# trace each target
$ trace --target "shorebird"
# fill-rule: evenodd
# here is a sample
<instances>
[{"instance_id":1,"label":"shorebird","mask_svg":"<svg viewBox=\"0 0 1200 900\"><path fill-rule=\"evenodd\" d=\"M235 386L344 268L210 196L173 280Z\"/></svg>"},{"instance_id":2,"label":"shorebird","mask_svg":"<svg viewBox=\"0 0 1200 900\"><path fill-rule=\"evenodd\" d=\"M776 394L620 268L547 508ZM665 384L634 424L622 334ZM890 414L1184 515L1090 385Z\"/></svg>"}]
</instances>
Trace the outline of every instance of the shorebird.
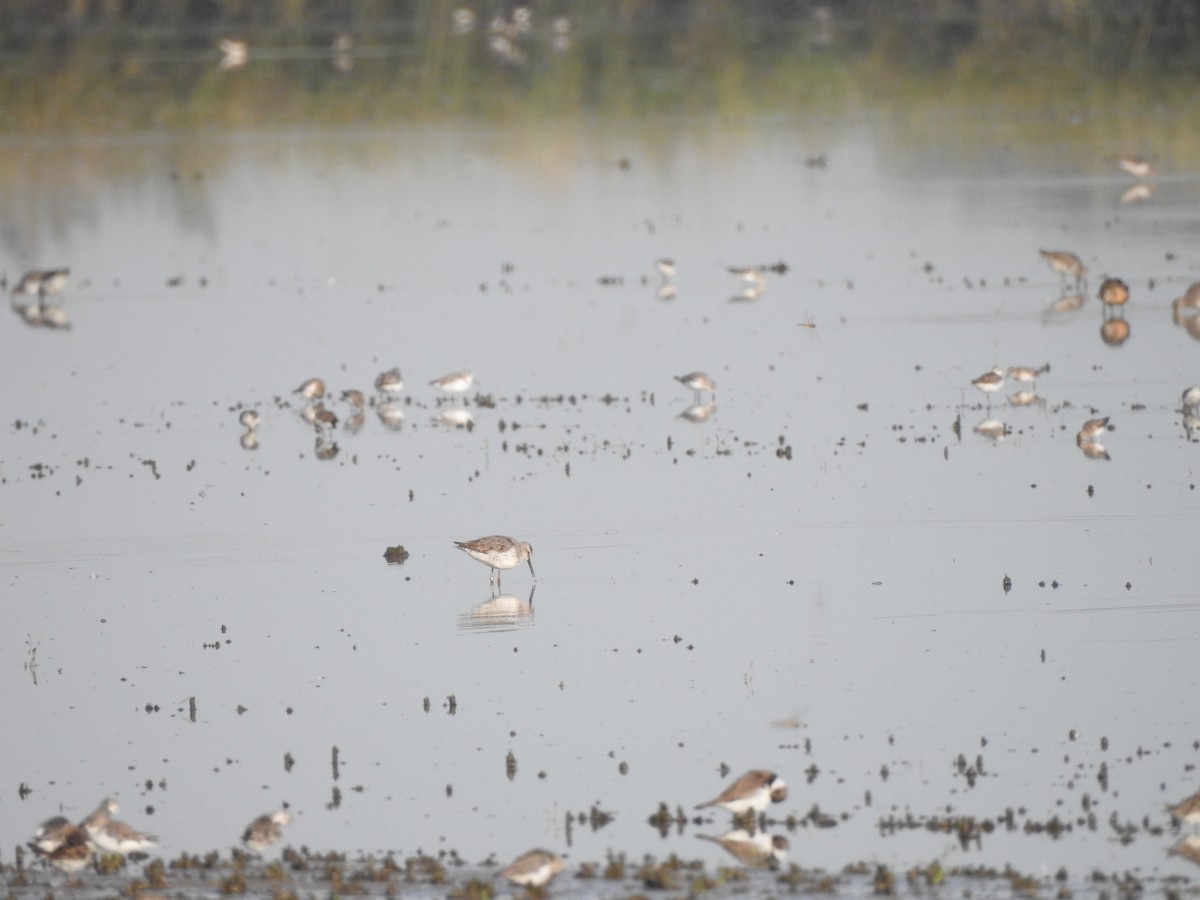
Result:
<instances>
[{"instance_id":1,"label":"shorebird","mask_svg":"<svg viewBox=\"0 0 1200 900\"><path fill-rule=\"evenodd\" d=\"M998 367L993 367L990 371L983 374L972 380L972 384L981 391L988 395L992 394L998 391L1003 387L1005 379L1005 371Z\"/></svg>"},{"instance_id":2,"label":"shorebird","mask_svg":"<svg viewBox=\"0 0 1200 900\"><path fill-rule=\"evenodd\" d=\"M1077 443L1081 443L1095 440L1106 431L1109 420L1109 417L1104 417L1087 420L1083 425L1077 435Z\"/></svg>"},{"instance_id":3,"label":"shorebird","mask_svg":"<svg viewBox=\"0 0 1200 900\"><path fill-rule=\"evenodd\" d=\"M404 382L399 367L380 373L375 380L374 385L376 390L385 398L391 398L397 395L403 390Z\"/></svg>"},{"instance_id":4,"label":"shorebird","mask_svg":"<svg viewBox=\"0 0 1200 900\"><path fill-rule=\"evenodd\" d=\"M1050 365L1046 364L1040 367L1009 367L1006 374L1009 379L1019 383L1031 384L1036 381L1037 377L1050 371Z\"/></svg>"},{"instance_id":5,"label":"shorebird","mask_svg":"<svg viewBox=\"0 0 1200 900\"><path fill-rule=\"evenodd\" d=\"M1054 271L1059 274L1065 286L1067 277L1072 277L1077 285L1083 284L1086 277L1086 269L1078 256L1072 253L1064 251L1055 251L1039 250L1040 254Z\"/></svg>"},{"instance_id":6,"label":"shorebird","mask_svg":"<svg viewBox=\"0 0 1200 900\"><path fill-rule=\"evenodd\" d=\"M361 391L354 389L342 390L341 398L343 401L356 408L360 411L365 407L366 403L365 397Z\"/></svg>"},{"instance_id":7,"label":"shorebird","mask_svg":"<svg viewBox=\"0 0 1200 900\"><path fill-rule=\"evenodd\" d=\"M309 401L322 399L325 396L326 388L324 381L319 378L311 378L306 380L296 389L293 392L301 395L304 399Z\"/></svg>"},{"instance_id":8,"label":"shorebird","mask_svg":"<svg viewBox=\"0 0 1200 900\"><path fill-rule=\"evenodd\" d=\"M1136 178L1145 178L1153 175L1153 168L1150 162L1144 157L1138 155L1128 154L1120 154L1117 158L1117 162L1121 169Z\"/></svg>"},{"instance_id":9,"label":"shorebird","mask_svg":"<svg viewBox=\"0 0 1200 900\"><path fill-rule=\"evenodd\" d=\"M320 433L324 433L337 427L338 419L335 413L321 405L320 408L315 410L313 425L316 430Z\"/></svg>"},{"instance_id":10,"label":"shorebird","mask_svg":"<svg viewBox=\"0 0 1200 900\"><path fill-rule=\"evenodd\" d=\"M677 271L677 266L673 259L667 258L661 258L655 261L655 266L664 281L671 281L676 277Z\"/></svg>"},{"instance_id":11,"label":"shorebird","mask_svg":"<svg viewBox=\"0 0 1200 900\"><path fill-rule=\"evenodd\" d=\"M687 374L678 376L674 376L676 380L692 390L698 402L701 392L706 392L713 396L715 392L715 383L706 373L699 371L694 371Z\"/></svg>"},{"instance_id":12,"label":"shorebird","mask_svg":"<svg viewBox=\"0 0 1200 900\"><path fill-rule=\"evenodd\" d=\"M77 828L75 824L63 816L55 816L41 823L35 830L35 840L28 845L38 855L49 854L63 845Z\"/></svg>"},{"instance_id":13,"label":"shorebird","mask_svg":"<svg viewBox=\"0 0 1200 900\"><path fill-rule=\"evenodd\" d=\"M274 812L262 815L253 820L246 828L242 836L242 843L247 849L256 854L260 854L266 849L278 841L282 835L282 827L290 823L292 816L287 810L279 810Z\"/></svg>"},{"instance_id":14,"label":"shorebird","mask_svg":"<svg viewBox=\"0 0 1200 900\"><path fill-rule=\"evenodd\" d=\"M780 803L788 797L788 789L786 783L775 773L764 770L751 770L737 779L714 799L697 805L696 809L717 806L736 815L741 815L748 812L762 813L770 803Z\"/></svg>"},{"instance_id":15,"label":"shorebird","mask_svg":"<svg viewBox=\"0 0 1200 900\"><path fill-rule=\"evenodd\" d=\"M474 376L472 372L467 370L463 370L451 373L429 382L429 384L438 388L448 394L465 394L472 386L474 382Z\"/></svg>"},{"instance_id":16,"label":"shorebird","mask_svg":"<svg viewBox=\"0 0 1200 900\"><path fill-rule=\"evenodd\" d=\"M90 861L92 852L87 833L81 828L70 824L70 829L65 835L61 843L48 852L40 851L35 843L30 845L35 854L64 873L72 874L86 867Z\"/></svg>"},{"instance_id":17,"label":"shorebird","mask_svg":"<svg viewBox=\"0 0 1200 900\"><path fill-rule=\"evenodd\" d=\"M489 582L499 588L500 583L499 570L514 568L522 562L527 562L532 576L536 578L532 565L532 548L529 543L517 541L510 537L499 535L492 535L473 540L453 543L474 559L489 566L491 570Z\"/></svg>"},{"instance_id":18,"label":"shorebird","mask_svg":"<svg viewBox=\"0 0 1200 900\"><path fill-rule=\"evenodd\" d=\"M1182 405L1185 410L1195 409L1200 406L1200 385L1193 385L1182 392Z\"/></svg>"},{"instance_id":19,"label":"shorebird","mask_svg":"<svg viewBox=\"0 0 1200 900\"><path fill-rule=\"evenodd\" d=\"M239 414L239 423L247 429L252 431L257 428L260 421L260 415L256 410L246 409Z\"/></svg>"},{"instance_id":20,"label":"shorebird","mask_svg":"<svg viewBox=\"0 0 1200 900\"><path fill-rule=\"evenodd\" d=\"M120 811L118 804L110 798L106 798L97 809L82 822L80 827L85 831L92 843L102 850L125 855L132 852L143 851L155 844L157 840L154 836L138 832L126 824L111 817Z\"/></svg>"},{"instance_id":21,"label":"shorebird","mask_svg":"<svg viewBox=\"0 0 1200 900\"><path fill-rule=\"evenodd\" d=\"M1127 284L1118 278L1107 278L1101 283L1098 293L1098 297L1105 305L1110 307L1121 306L1128 302L1130 294Z\"/></svg>"},{"instance_id":22,"label":"shorebird","mask_svg":"<svg viewBox=\"0 0 1200 900\"><path fill-rule=\"evenodd\" d=\"M732 274L736 275L749 284L760 286L765 284L766 278L762 269L758 267L728 267L728 271Z\"/></svg>"},{"instance_id":23,"label":"shorebird","mask_svg":"<svg viewBox=\"0 0 1200 900\"><path fill-rule=\"evenodd\" d=\"M565 868L565 863L560 857L546 850L536 849L524 853L499 873L513 884L531 887L541 887L548 883L554 876Z\"/></svg>"}]
</instances>

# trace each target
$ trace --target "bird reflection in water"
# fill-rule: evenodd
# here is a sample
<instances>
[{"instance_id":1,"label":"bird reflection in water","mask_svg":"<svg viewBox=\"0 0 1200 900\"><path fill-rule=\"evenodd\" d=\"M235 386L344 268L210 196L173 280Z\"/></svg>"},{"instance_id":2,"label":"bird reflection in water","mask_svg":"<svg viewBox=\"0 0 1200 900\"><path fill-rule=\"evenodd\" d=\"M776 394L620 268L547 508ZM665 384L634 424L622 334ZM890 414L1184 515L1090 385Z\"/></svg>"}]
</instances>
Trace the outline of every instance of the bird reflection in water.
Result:
<instances>
[{"instance_id":1,"label":"bird reflection in water","mask_svg":"<svg viewBox=\"0 0 1200 900\"><path fill-rule=\"evenodd\" d=\"M1109 417L1086 420L1077 435L1077 445L1088 459L1109 460L1110 456L1099 439L1104 434L1108 427Z\"/></svg>"},{"instance_id":2,"label":"bird reflection in water","mask_svg":"<svg viewBox=\"0 0 1200 900\"><path fill-rule=\"evenodd\" d=\"M1184 837L1168 848L1167 853L1172 856L1178 856L1200 865L1200 835L1195 834L1191 834Z\"/></svg>"},{"instance_id":3,"label":"bird reflection in water","mask_svg":"<svg viewBox=\"0 0 1200 900\"><path fill-rule=\"evenodd\" d=\"M1183 294L1172 302L1172 319L1174 324L1182 328L1194 339L1200 340L1200 281L1191 283Z\"/></svg>"},{"instance_id":4,"label":"bird reflection in water","mask_svg":"<svg viewBox=\"0 0 1200 900\"><path fill-rule=\"evenodd\" d=\"M1102 322L1100 333L1103 343L1113 347L1119 347L1127 341L1131 333L1131 327L1125 318L1109 318Z\"/></svg>"},{"instance_id":5,"label":"bird reflection in water","mask_svg":"<svg viewBox=\"0 0 1200 900\"><path fill-rule=\"evenodd\" d=\"M1132 185L1125 189L1119 196L1118 201L1119 205L1129 205L1146 201L1152 196L1153 190L1152 186L1144 183L1139 182Z\"/></svg>"},{"instance_id":6,"label":"bird reflection in water","mask_svg":"<svg viewBox=\"0 0 1200 900\"><path fill-rule=\"evenodd\" d=\"M1017 407L1036 405L1040 405L1044 402L1034 390L1024 389L1009 395L1008 400L1009 405Z\"/></svg>"},{"instance_id":7,"label":"bird reflection in water","mask_svg":"<svg viewBox=\"0 0 1200 900\"><path fill-rule=\"evenodd\" d=\"M435 419L435 421L446 426L471 429L474 424L474 419L470 411L464 407L452 407L442 411Z\"/></svg>"},{"instance_id":8,"label":"bird reflection in water","mask_svg":"<svg viewBox=\"0 0 1200 900\"><path fill-rule=\"evenodd\" d=\"M458 628L465 632L503 632L534 625L534 610L533 601L536 585L532 585L528 601L514 595L498 595L478 604L459 616Z\"/></svg>"},{"instance_id":9,"label":"bird reflection in water","mask_svg":"<svg viewBox=\"0 0 1200 900\"><path fill-rule=\"evenodd\" d=\"M701 404L695 404L686 408L678 417L695 423L703 423L710 419L716 411L716 404L712 402Z\"/></svg>"},{"instance_id":10,"label":"bird reflection in water","mask_svg":"<svg viewBox=\"0 0 1200 900\"><path fill-rule=\"evenodd\" d=\"M986 418L974 427L975 432L996 442L1002 441L1009 432L1009 428L1001 421L993 418Z\"/></svg>"},{"instance_id":11,"label":"bird reflection in water","mask_svg":"<svg viewBox=\"0 0 1200 900\"><path fill-rule=\"evenodd\" d=\"M399 430L402 426L404 422L405 414L399 403L395 401L390 401L381 404L376 408L376 412L379 419L382 424L389 429L394 430Z\"/></svg>"},{"instance_id":12,"label":"bird reflection in water","mask_svg":"<svg viewBox=\"0 0 1200 900\"><path fill-rule=\"evenodd\" d=\"M70 320L65 310L50 299L60 296L69 278L69 267L50 270L32 270L24 274L11 293L11 309L30 327L42 327L65 330L70 328ZM35 298L33 303L18 302L18 294Z\"/></svg>"},{"instance_id":13,"label":"bird reflection in water","mask_svg":"<svg viewBox=\"0 0 1200 900\"><path fill-rule=\"evenodd\" d=\"M1043 313L1043 321L1078 310L1085 304L1087 298L1084 293L1076 291L1071 293L1065 293L1053 299L1046 307Z\"/></svg>"},{"instance_id":14,"label":"bird reflection in water","mask_svg":"<svg viewBox=\"0 0 1200 900\"><path fill-rule=\"evenodd\" d=\"M744 865L755 868L777 869L787 858L789 847L788 839L782 835L770 835L762 831L754 832L738 828L719 836L697 835L699 839L716 843Z\"/></svg>"},{"instance_id":15,"label":"bird reflection in water","mask_svg":"<svg viewBox=\"0 0 1200 900\"><path fill-rule=\"evenodd\" d=\"M314 452L315 456L319 460L325 461L334 459L339 454L339 448L336 442L331 439L325 432L317 436L315 441Z\"/></svg>"}]
</instances>

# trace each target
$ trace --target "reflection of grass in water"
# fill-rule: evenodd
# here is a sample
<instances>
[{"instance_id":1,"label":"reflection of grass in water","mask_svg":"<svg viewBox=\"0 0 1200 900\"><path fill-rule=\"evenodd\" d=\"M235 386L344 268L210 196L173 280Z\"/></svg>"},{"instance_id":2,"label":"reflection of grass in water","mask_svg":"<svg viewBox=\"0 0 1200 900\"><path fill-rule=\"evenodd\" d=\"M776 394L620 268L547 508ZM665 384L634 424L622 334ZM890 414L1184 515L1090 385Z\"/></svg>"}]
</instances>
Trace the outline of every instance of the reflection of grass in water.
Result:
<instances>
[{"instance_id":1,"label":"reflection of grass in water","mask_svg":"<svg viewBox=\"0 0 1200 900\"><path fill-rule=\"evenodd\" d=\"M1192 79L1144 70L1113 76L1086 61L1094 49L1084 38L992 24L990 34L944 52L940 33L883 25L827 51L812 50L805 30L795 25L765 29L715 2L709 16L694 14L676 30L628 28L602 3L590 12L594 22L573 23L569 48L558 52L541 32L523 45L527 63L502 64L488 49L483 24L468 37L450 33L448 5L434 2L412 37L390 33L387 47L363 42L350 72L337 72L328 54L296 35L256 36L245 66L221 72L215 40L193 48L156 48L145 38L99 34L79 37L62 53L44 47L15 58L0 73L0 90L6 98L0 134L41 142L71 141L71 170L31 163L23 147L0 158L0 177L11 184L52 179L59 188L83 188L145 164L137 152L118 154L91 139L173 138L168 153L181 176L220 170L230 149L221 141L193 141L237 131L412 131L424 125L502 125L503 134L493 151L553 172L586 155L612 161L630 151L648 159L670 151L683 115L693 130L725 142L764 116L780 120L819 150L833 119L885 113L882 136L889 145L909 152L936 149L964 162L993 153L998 145L1038 147L1087 172L1115 173L1112 155L1121 151L1148 152L1164 160L1195 156L1200 135L1170 112L1191 104ZM370 155L392 151L365 142L356 152ZM42 161L50 147L29 150Z\"/></svg>"},{"instance_id":2,"label":"reflection of grass in water","mask_svg":"<svg viewBox=\"0 0 1200 900\"><path fill-rule=\"evenodd\" d=\"M26 645L28 649L26 661L23 665L24 670L30 673L34 685L38 685L37 668L37 652L40 646L40 642L34 643L31 636L27 635Z\"/></svg>"}]
</instances>

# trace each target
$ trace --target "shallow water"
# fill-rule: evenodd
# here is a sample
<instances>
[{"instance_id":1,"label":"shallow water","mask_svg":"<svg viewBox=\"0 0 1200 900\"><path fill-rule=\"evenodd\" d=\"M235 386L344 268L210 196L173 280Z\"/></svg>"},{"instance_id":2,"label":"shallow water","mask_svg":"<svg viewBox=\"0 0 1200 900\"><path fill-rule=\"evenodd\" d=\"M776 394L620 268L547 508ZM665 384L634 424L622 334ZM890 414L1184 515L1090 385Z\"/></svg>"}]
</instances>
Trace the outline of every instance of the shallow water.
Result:
<instances>
[{"instance_id":1,"label":"shallow water","mask_svg":"<svg viewBox=\"0 0 1200 900\"><path fill-rule=\"evenodd\" d=\"M0 436L0 566L7 614L0 682L19 739L0 743L0 767L32 793L0 797L0 847L21 844L47 815L81 816L112 794L130 823L160 835L164 856L230 847L250 818L287 802L297 815L286 841L325 851L456 852L472 863L543 845L595 862L611 851L732 862L707 836L726 831L724 816L690 811L744 769L770 767L790 782L790 799L770 812L791 842L791 860L831 870L864 859L900 867L927 864L1191 875L1162 807L1195 791L1197 602L1192 583L1197 448L1182 429L1179 392L1199 379L1194 338L1171 320L1170 301L1198 276L1193 248L1200 175L1179 162L1140 205L1119 205L1130 178L1095 172L1096 147L992 145L1008 110L918 122L893 109L865 107L830 115L679 116L667 132L641 122L419 123L406 127L113 135L110 140L9 141L23 180L4 187L6 272L70 264L69 331L27 326L13 314L0 329L9 423ZM397 364L406 376L402 426L387 429L370 408L358 433L335 429L336 458L320 461L293 387L321 375L335 397ZM532 542L535 566L503 573L503 602L492 601L485 571L451 543L493 532ZM984 400L969 382L992 366L1049 364L1031 407ZM1089 300L1076 312L1047 313L1062 291L1037 249L1074 249L1090 268ZM1105 273L1130 283L1129 341L1107 347L1095 288ZM477 374L470 430L433 420L453 405L426 382L464 366ZM1011 808L1012 822L963 845L951 832L888 825L962 816L994 821ZM671 377L699 368L717 380L714 415L700 424L679 417L695 399ZM1083 420L1109 415L1108 462L1086 459L1074 442ZM755 301L730 301L744 285L725 268L785 262ZM661 835L646 821L662 804L704 818ZM653 260L669 255L680 267L674 298L662 301ZM242 449L239 409L260 410L259 449ZM598 828L565 820L596 807L613 818ZM989 417L1010 429L998 441L972 431ZM396 567L382 553L398 543L411 555Z\"/></svg>"}]
</instances>

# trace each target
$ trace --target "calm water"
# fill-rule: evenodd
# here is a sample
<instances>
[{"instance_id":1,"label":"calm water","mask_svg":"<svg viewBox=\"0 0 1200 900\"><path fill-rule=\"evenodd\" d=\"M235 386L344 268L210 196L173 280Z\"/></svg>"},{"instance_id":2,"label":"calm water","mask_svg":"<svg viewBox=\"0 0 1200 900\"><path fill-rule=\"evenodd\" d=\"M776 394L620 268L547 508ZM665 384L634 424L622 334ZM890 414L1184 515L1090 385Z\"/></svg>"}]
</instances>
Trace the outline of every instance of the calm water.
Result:
<instances>
[{"instance_id":1,"label":"calm water","mask_svg":"<svg viewBox=\"0 0 1200 900\"><path fill-rule=\"evenodd\" d=\"M1199 451L1183 430L1179 393L1200 378L1196 340L1172 321L1170 303L1200 272L1195 246L1200 175L1187 159L1163 159L1148 200L1120 204L1132 181L1104 159L1127 148L1086 140L1004 143L1012 109L917 114L866 104L812 117L789 109L735 120L695 114L654 121L428 122L409 126L170 131L82 139L9 138L2 263L11 283L25 268L70 265L69 330L29 326L12 313L0 325L0 362L8 385L0 444L0 572L5 613L0 678L11 738L1 743L0 847L13 847L51 813L81 817L111 794L128 822L161 835L164 855L229 848L251 817L287 802L297 814L286 840L320 850L456 851L471 862L545 845L594 862L611 850L733 862L707 836L727 829L723 814L661 836L646 820L662 803L688 812L746 768L771 767L790 782L791 860L831 869L862 859L903 867L927 863L1192 875L1191 862L1164 854L1176 837L1162 808L1196 790L1198 612L1193 573ZM335 398L395 365L404 371L403 425L387 429L370 407L359 432L336 429L337 456L321 461L294 387L320 375ZM486 571L451 543L496 532L532 542L537 586L525 567L504 574L505 600L491 603ZM1051 364L1030 407L985 400L969 382L991 366ZM1015 822L964 848L950 832L879 827L894 816L999 818L1011 807ZM1037 249L1073 249L1090 269L1087 301L1078 311L1047 312L1063 292ZM453 405L426 382L461 367L477 374L470 431L434 421ZM1131 285L1128 342L1106 346L1096 288L1105 274ZM716 413L700 424L680 418L694 398L671 377L699 368L717 380ZM1107 462L1085 458L1074 434L1092 416L1111 416ZM754 301L727 267L784 262ZM674 297L660 300L654 260L669 255L679 266ZM241 407L262 413L257 451L239 445ZM614 817L599 830L563 821L596 806ZM1025 829L1057 817L1071 829L1055 838ZM1000 441L972 430L989 417L1008 427ZM411 554L401 567L382 558L397 543Z\"/></svg>"}]
</instances>

